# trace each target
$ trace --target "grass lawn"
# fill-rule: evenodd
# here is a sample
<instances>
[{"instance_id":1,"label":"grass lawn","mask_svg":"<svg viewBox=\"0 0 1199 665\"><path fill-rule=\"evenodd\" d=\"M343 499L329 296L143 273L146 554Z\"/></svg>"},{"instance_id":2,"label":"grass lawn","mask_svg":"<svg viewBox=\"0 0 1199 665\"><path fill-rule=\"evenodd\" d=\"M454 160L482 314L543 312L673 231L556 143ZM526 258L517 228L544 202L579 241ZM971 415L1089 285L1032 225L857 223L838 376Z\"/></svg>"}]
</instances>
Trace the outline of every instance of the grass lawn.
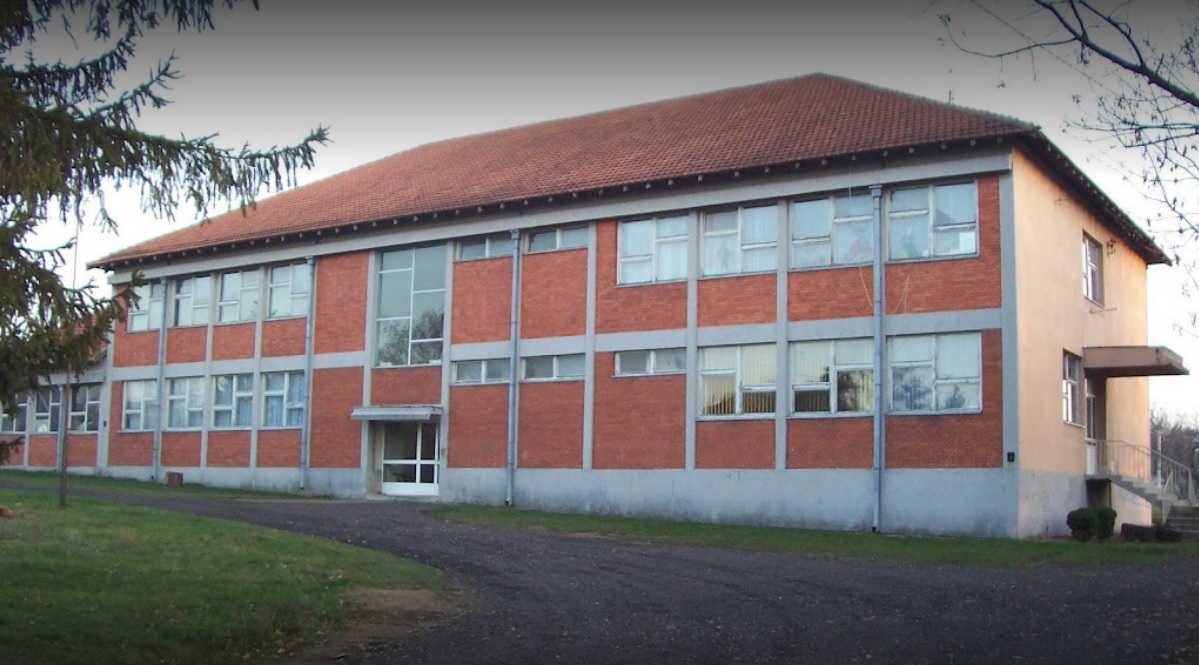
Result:
<instances>
[{"instance_id":1,"label":"grass lawn","mask_svg":"<svg viewBox=\"0 0 1199 665\"><path fill-rule=\"evenodd\" d=\"M215 488L194 484L172 487L159 483L94 476L69 475L68 480L68 499L71 491L77 490L137 495L156 495L191 496L247 500L260 499L301 499L305 498L320 499L311 495L288 494L243 490ZM30 471L6 469L0 469L0 482L5 482L41 488L53 488L56 492L60 481L58 472L48 471Z\"/></svg>"},{"instance_id":2,"label":"grass lawn","mask_svg":"<svg viewBox=\"0 0 1199 665\"><path fill-rule=\"evenodd\" d=\"M103 502L75 497L67 510L59 509L55 494L0 490L0 504L14 509L16 517L0 520L0 663L22 665L261 662L312 643L344 624L352 609L344 594L355 588L442 590L445 582L435 570L393 556L325 540L226 521Z\"/></svg>"},{"instance_id":3,"label":"grass lawn","mask_svg":"<svg viewBox=\"0 0 1199 665\"><path fill-rule=\"evenodd\" d=\"M989 566L1015 566L1045 563L1092 564L1119 563L1142 563L1183 556L1199 556L1199 543L1124 543L1115 541L1080 543L1068 540L1018 540L942 537L900 536L851 532L709 524L702 523L546 512L490 506L451 505L434 508L429 514L439 519L461 523L562 534L590 534L637 541L805 554L819 556L914 563Z\"/></svg>"}]
</instances>

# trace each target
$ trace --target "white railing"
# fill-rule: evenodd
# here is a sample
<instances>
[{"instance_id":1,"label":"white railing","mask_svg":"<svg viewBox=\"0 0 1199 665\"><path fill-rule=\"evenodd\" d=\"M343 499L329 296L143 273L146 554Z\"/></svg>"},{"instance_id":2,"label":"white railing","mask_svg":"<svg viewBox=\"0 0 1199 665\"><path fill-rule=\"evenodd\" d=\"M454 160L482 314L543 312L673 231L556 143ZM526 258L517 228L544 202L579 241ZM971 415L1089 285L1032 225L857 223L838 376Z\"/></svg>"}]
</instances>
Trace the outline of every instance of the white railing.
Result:
<instances>
[{"instance_id":1,"label":"white railing","mask_svg":"<svg viewBox=\"0 0 1199 665\"><path fill-rule=\"evenodd\" d=\"M1096 447L1097 465L1096 475L1121 477L1140 480L1154 487L1162 497L1177 500L1195 501L1197 495L1196 474L1189 466L1162 454L1157 450L1122 441L1111 440L1087 441Z\"/></svg>"}]
</instances>

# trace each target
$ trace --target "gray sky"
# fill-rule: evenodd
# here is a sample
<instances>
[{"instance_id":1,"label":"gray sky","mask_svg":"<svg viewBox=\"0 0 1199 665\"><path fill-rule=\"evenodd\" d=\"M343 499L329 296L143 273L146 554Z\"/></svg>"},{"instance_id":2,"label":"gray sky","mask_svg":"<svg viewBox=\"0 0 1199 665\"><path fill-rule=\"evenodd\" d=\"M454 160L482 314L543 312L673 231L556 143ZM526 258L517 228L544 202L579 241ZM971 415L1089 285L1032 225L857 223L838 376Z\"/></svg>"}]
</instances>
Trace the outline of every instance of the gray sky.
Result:
<instances>
[{"instance_id":1,"label":"gray sky","mask_svg":"<svg viewBox=\"0 0 1199 665\"><path fill-rule=\"evenodd\" d=\"M334 142L319 151L315 170L301 175L302 184L431 141L655 100L822 71L970 107L987 109L1036 123L1137 220L1151 213L1113 165L1113 153L1062 131L1064 118L1078 114L1072 94L1090 95L1091 84L1071 68L1050 58L987 60L964 54L941 40L946 34L937 14L952 11L955 31L966 30L972 44L996 45L1003 34L960 0L844 0L812 5L745 0L733 3L662 5L644 1L535 3L527 0L492 2L381 3L364 0L262 0L260 12L244 8L216 13L216 31L184 35L158 30L144 40L132 72L140 76L174 49L182 75L169 95L175 104L145 116L142 128L170 135L219 133L219 144L264 147L295 142L317 125L330 125ZM1199 342L1172 329L1193 304L1180 300L1177 270L1151 268L1150 343L1170 345L1199 370ZM110 208L122 225L119 237L85 229L79 260L86 262L194 220L190 210L181 210L175 225L141 215L132 192L110 197ZM1199 378L1152 379L1152 400L1176 412L1194 413L1189 396L1199 394ZM60 42L47 38L39 48L41 53L76 59ZM1168 2L1154 2L1154 18L1166 26L1175 25ZM45 242L67 236L64 228L54 228Z\"/></svg>"}]
</instances>

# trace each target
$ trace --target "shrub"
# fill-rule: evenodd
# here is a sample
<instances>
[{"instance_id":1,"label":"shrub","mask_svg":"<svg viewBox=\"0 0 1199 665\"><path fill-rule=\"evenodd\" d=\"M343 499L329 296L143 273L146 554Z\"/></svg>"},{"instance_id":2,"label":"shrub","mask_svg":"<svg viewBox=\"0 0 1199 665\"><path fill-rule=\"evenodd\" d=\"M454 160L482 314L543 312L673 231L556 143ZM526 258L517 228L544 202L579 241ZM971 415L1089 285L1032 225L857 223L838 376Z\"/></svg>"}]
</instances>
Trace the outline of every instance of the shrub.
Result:
<instances>
[{"instance_id":1,"label":"shrub","mask_svg":"<svg viewBox=\"0 0 1199 665\"><path fill-rule=\"evenodd\" d=\"M1100 540L1107 540L1113 535L1117 515L1117 511L1109 507L1093 508L1096 516L1097 535Z\"/></svg>"},{"instance_id":2,"label":"shrub","mask_svg":"<svg viewBox=\"0 0 1199 665\"><path fill-rule=\"evenodd\" d=\"M1088 508L1079 508L1068 513L1066 521L1069 529L1073 538L1081 542L1089 541L1095 534L1098 528L1098 519L1094 509Z\"/></svg>"},{"instance_id":3,"label":"shrub","mask_svg":"<svg viewBox=\"0 0 1199 665\"><path fill-rule=\"evenodd\" d=\"M1157 540L1158 525L1137 525L1126 523L1121 526L1120 539L1126 542L1152 542Z\"/></svg>"},{"instance_id":4,"label":"shrub","mask_svg":"<svg viewBox=\"0 0 1199 665\"><path fill-rule=\"evenodd\" d=\"M1172 525L1162 524L1156 526L1156 537L1159 542L1181 542L1182 538L1182 531Z\"/></svg>"}]
</instances>

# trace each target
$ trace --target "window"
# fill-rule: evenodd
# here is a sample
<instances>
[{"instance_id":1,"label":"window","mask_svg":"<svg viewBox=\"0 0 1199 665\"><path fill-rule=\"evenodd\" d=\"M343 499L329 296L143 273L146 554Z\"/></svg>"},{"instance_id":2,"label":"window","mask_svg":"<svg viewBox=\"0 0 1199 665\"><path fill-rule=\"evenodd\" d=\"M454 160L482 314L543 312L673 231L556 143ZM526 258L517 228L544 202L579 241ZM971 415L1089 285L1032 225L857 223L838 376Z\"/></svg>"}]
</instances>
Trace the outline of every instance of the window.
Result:
<instances>
[{"instance_id":1,"label":"window","mask_svg":"<svg viewBox=\"0 0 1199 665\"><path fill-rule=\"evenodd\" d=\"M791 209L791 267L804 268L869 263L873 261L873 200L869 193L793 202Z\"/></svg>"},{"instance_id":2,"label":"window","mask_svg":"<svg viewBox=\"0 0 1199 665\"><path fill-rule=\"evenodd\" d=\"M977 201L975 184L972 182L899 189L889 192L889 258L899 260L977 254Z\"/></svg>"},{"instance_id":3,"label":"window","mask_svg":"<svg viewBox=\"0 0 1199 665\"><path fill-rule=\"evenodd\" d=\"M61 405L61 389L57 386L37 388L34 394L35 402L32 430L33 433L39 433L58 432L59 424Z\"/></svg>"},{"instance_id":4,"label":"window","mask_svg":"<svg viewBox=\"0 0 1199 665\"><path fill-rule=\"evenodd\" d=\"M174 282L174 312L173 325L177 327L207 325L209 321L209 316L212 286L212 276L198 276L180 279Z\"/></svg>"},{"instance_id":5,"label":"window","mask_svg":"<svg viewBox=\"0 0 1199 665\"><path fill-rule=\"evenodd\" d=\"M1102 246L1099 242L1089 236L1084 235L1083 252L1083 295L1097 304L1103 305L1103 286L1102 265L1103 261Z\"/></svg>"},{"instance_id":6,"label":"window","mask_svg":"<svg viewBox=\"0 0 1199 665\"><path fill-rule=\"evenodd\" d=\"M254 374L245 373L234 375L221 375L213 377L212 428L249 428L252 424L254 389Z\"/></svg>"},{"instance_id":7,"label":"window","mask_svg":"<svg viewBox=\"0 0 1199 665\"><path fill-rule=\"evenodd\" d=\"M301 427L304 421L306 388L304 372L299 371L263 373L264 391L262 426L267 427Z\"/></svg>"},{"instance_id":8,"label":"window","mask_svg":"<svg viewBox=\"0 0 1199 665\"><path fill-rule=\"evenodd\" d=\"M159 410L157 381L152 380L144 381L124 381L123 429L131 431L152 430L158 426Z\"/></svg>"},{"instance_id":9,"label":"window","mask_svg":"<svg viewBox=\"0 0 1199 665\"><path fill-rule=\"evenodd\" d=\"M268 318L307 317L311 287L311 268L306 262L305 263L269 267L268 292Z\"/></svg>"},{"instance_id":10,"label":"window","mask_svg":"<svg viewBox=\"0 0 1199 665\"><path fill-rule=\"evenodd\" d=\"M461 384L499 383L507 383L510 379L510 362L508 358L483 360L459 361L454 363L454 382Z\"/></svg>"},{"instance_id":11,"label":"window","mask_svg":"<svg viewBox=\"0 0 1199 665\"><path fill-rule=\"evenodd\" d=\"M793 412L799 414L861 413L874 411L873 368L874 356L873 339L799 342L791 343L790 353L791 380L793 393Z\"/></svg>"},{"instance_id":12,"label":"window","mask_svg":"<svg viewBox=\"0 0 1199 665\"><path fill-rule=\"evenodd\" d=\"M458 247L458 260L468 260L499 257L512 255L514 250L514 241L509 233L467 239L460 241Z\"/></svg>"},{"instance_id":13,"label":"window","mask_svg":"<svg viewBox=\"0 0 1199 665\"><path fill-rule=\"evenodd\" d=\"M254 269L242 271L222 273L220 280L220 292L218 306L218 322L254 321L258 318L260 270Z\"/></svg>"},{"instance_id":14,"label":"window","mask_svg":"<svg viewBox=\"0 0 1199 665\"><path fill-rule=\"evenodd\" d=\"M203 377L168 379L168 429L198 429L202 427L205 407L205 381Z\"/></svg>"},{"instance_id":15,"label":"window","mask_svg":"<svg viewBox=\"0 0 1199 665\"><path fill-rule=\"evenodd\" d=\"M688 238L689 216L682 215L624 222L620 224L618 234L618 284L629 284L686 279L688 266Z\"/></svg>"},{"instance_id":16,"label":"window","mask_svg":"<svg viewBox=\"0 0 1199 665\"><path fill-rule=\"evenodd\" d=\"M71 401L68 427L69 431L84 432L91 432L98 431L100 419L100 402L101 384L81 384L73 387L71 395Z\"/></svg>"},{"instance_id":17,"label":"window","mask_svg":"<svg viewBox=\"0 0 1199 665\"><path fill-rule=\"evenodd\" d=\"M673 374L686 372L686 358L685 349L679 348L666 349L630 351L617 352L615 359L615 370L617 376L631 376L661 374Z\"/></svg>"},{"instance_id":18,"label":"window","mask_svg":"<svg viewBox=\"0 0 1199 665\"><path fill-rule=\"evenodd\" d=\"M442 356L445 285L445 247L440 245L384 251L380 261L377 312L376 363L385 366L419 365L440 362Z\"/></svg>"},{"instance_id":19,"label":"window","mask_svg":"<svg viewBox=\"0 0 1199 665\"><path fill-rule=\"evenodd\" d=\"M21 392L15 396L16 407L14 411L11 415L5 411L0 411L0 432L9 433L25 433L27 425L27 415L28 397L27 393Z\"/></svg>"},{"instance_id":20,"label":"window","mask_svg":"<svg viewBox=\"0 0 1199 665\"><path fill-rule=\"evenodd\" d=\"M977 410L981 408L981 356L980 335L975 332L936 335L902 336L888 339L892 394L891 407L894 412L925 412L949 410Z\"/></svg>"},{"instance_id":21,"label":"window","mask_svg":"<svg viewBox=\"0 0 1199 665\"><path fill-rule=\"evenodd\" d=\"M1082 413L1083 404L1080 389L1082 385L1082 375L1081 358L1069 352L1063 352L1063 361L1062 389L1063 399L1063 418L1065 422L1075 424L1083 424Z\"/></svg>"},{"instance_id":22,"label":"window","mask_svg":"<svg viewBox=\"0 0 1199 665\"><path fill-rule=\"evenodd\" d=\"M774 344L704 348L700 350L701 414L708 416L728 416L748 414L773 414L776 409L776 398L775 385L777 374L776 348Z\"/></svg>"},{"instance_id":23,"label":"window","mask_svg":"<svg viewBox=\"0 0 1199 665\"><path fill-rule=\"evenodd\" d=\"M703 275L707 276L767 271L777 269L778 209L774 204L766 206L744 207L733 210L710 212L703 214L702 233L702 259Z\"/></svg>"},{"instance_id":24,"label":"window","mask_svg":"<svg viewBox=\"0 0 1199 665\"><path fill-rule=\"evenodd\" d=\"M165 289L164 283L159 282L132 287L132 291L136 298L130 302L127 320L128 331L133 332L159 329L162 324Z\"/></svg>"},{"instance_id":25,"label":"window","mask_svg":"<svg viewBox=\"0 0 1199 665\"><path fill-rule=\"evenodd\" d=\"M588 243L588 237L587 226L571 227L531 231L528 236L528 252L537 252L581 248L586 247Z\"/></svg>"},{"instance_id":26,"label":"window","mask_svg":"<svg viewBox=\"0 0 1199 665\"><path fill-rule=\"evenodd\" d=\"M524 380L546 380L582 378L585 373L585 354L569 354L567 355L529 357L524 359Z\"/></svg>"}]
</instances>

